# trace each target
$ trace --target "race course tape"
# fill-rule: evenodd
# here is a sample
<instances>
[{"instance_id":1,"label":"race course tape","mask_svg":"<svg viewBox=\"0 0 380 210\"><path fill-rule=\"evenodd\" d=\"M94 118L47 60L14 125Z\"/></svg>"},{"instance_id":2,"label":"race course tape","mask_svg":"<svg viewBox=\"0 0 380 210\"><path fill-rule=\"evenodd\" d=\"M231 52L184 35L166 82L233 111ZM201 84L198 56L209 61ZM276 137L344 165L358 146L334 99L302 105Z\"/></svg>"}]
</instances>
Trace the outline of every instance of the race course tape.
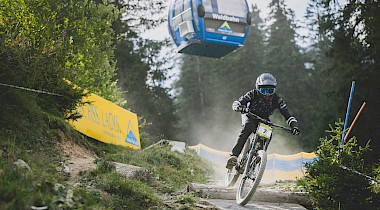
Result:
<instances>
[{"instance_id":1,"label":"race course tape","mask_svg":"<svg viewBox=\"0 0 380 210\"><path fill-rule=\"evenodd\" d=\"M317 159L317 156L313 153L300 152L296 154L290 155L282 155L274 153L268 154L266 168L263 179L263 182L274 182L278 180L295 180L304 176L305 174L305 163L310 163ZM220 165L220 167L224 167L230 154L229 152L219 151L201 144L193 146L188 147L194 150L197 154L215 164Z\"/></svg>"}]
</instances>

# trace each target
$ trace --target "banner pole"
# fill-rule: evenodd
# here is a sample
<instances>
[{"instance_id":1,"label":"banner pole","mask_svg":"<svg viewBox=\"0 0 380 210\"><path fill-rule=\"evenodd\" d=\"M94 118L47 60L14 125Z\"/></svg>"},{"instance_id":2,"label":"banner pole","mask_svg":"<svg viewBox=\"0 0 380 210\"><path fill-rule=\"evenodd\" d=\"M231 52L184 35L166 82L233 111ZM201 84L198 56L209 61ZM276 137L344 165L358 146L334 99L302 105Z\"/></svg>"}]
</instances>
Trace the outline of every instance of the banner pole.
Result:
<instances>
[{"instance_id":1,"label":"banner pole","mask_svg":"<svg viewBox=\"0 0 380 210\"><path fill-rule=\"evenodd\" d=\"M347 134L346 134L344 139L344 143L346 143L347 138L349 135L351 131L357 120L364 108L366 104L366 102L364 102L356 115L355 118L352 123L348 131L347 130Z\"/></svg>"},{"instance_id":2,"label":"banner pole","mask_svg":"<svg viewBox=\"0 0 380 210\"><path fill-rule=\"evenodd\" d=\"M347 108L346 116L343 130L341 142L341 148L343 148L344 143L345 133L347 128L349 117L350 110L352 101L352 98L354 90L355 85L355 81L352 81L351 89L348 103Z\"/></svg>"}]
</instances>

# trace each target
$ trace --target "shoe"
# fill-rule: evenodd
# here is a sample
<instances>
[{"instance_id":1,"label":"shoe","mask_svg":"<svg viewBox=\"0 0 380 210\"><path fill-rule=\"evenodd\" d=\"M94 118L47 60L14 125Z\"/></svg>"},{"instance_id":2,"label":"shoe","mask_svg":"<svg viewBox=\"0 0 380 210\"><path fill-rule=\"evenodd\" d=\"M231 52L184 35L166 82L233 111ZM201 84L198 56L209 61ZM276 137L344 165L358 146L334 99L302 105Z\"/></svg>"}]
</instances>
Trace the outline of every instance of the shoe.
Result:
<instances>
[{"instance_id":1,"label":"shoe","mask_svg":"<svg viewBox=\"0 0 380 210\"><path fill-rule=\"evenodd\" d=\"M231 155L227 161L226 168L228 169L232 169L237 163L237 156L232 155L232 157Z\"/></svg>"}]
</instances>

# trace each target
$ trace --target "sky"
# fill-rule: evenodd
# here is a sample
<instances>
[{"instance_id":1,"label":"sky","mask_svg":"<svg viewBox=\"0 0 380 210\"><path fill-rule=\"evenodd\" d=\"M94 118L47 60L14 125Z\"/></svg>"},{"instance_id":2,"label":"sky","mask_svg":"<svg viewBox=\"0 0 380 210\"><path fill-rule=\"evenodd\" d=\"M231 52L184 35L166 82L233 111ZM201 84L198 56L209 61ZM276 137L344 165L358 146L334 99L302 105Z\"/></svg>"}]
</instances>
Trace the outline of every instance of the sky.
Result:
<instances>
[{"instance_id":1,"label":"sky","mask_svg":"<svg viewBox=\"0 0 380 210\"><path fill-rule=\"evenodd\" d=\"M309 0L285 0L285 4L286 4L288 8L292 9L295 13L298 20L303 18L304 14L305 14L308 1ZM269 11L268 6L271 0L257 0L259 1L248 0L250 1L257 5L261 12L261 17L267 16L267 14Z\"/></svg>"},{"instance_id":2,"label":"sky","mask_svg":"<svg viewBox=\"0 0 380 210\"><path fill-rule=\"evenodd\" d=\"M302 20L304 15L306 11L308 0L285 0L287 7L291 9L295 12L296 18L298 20ZM155 40L162 40L166 38L170 37L167 26L167 23L165 23L156 28L156 29L145 32L142 36L145 38L147 38ZM271 0L256 0L258 1L251 0L247 0L251 3L256 4L259 9L260 9L260 13L262 18L265 18L269 12L268 6ZM168 10L163 13L168 14ZM172 1L168 0L168 4Z\"/></svg>"}]
</instances>

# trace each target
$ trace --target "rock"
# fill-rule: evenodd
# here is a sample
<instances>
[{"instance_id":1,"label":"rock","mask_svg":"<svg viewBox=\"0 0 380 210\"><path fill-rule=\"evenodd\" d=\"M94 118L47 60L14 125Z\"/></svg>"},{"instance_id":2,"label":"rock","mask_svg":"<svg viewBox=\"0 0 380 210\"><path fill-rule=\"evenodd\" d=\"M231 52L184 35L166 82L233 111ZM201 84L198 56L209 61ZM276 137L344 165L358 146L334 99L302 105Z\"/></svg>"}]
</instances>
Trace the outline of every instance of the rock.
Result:
<instances>
[{"instance_id":1,"label":"rock","mask_svg":"<svg viewBox=\"0 0 380 210\"><path fill-rule=\"evenodd\" d=\"M74 205L73 196L73 192L70 188L67 192L65 202L66 200L66 204L70 207L72 207Z\"/></svg>"},{"instance_id":2,"label":"rock","mask_svg":"<svg viewBox=\"0 0 380 210\"><path fill-rule=\"evenodd\" d=\"M186 148L186 143L184 142L168 140L163 139L156 143L149 146L150 147L144 148L146 149L144 150L149 149L155 146L159 146L162 145L166 146L170 146L171 150L171 151L175 152L176 151L181 153L185 153L184 152Z\"/></svg>"},{"instance_id":3,"label":"rock","mask_svg":"<svg viewBox=\"0 0 380 210\"><path fill-rule=\"evenodd\" d=\"M31 206L31 209L34 210L43 210L48 209L48 206L43 206L39 207L35 206Z\"/></svg>"},{"instance_id":4,"label":"rock","mask_svg":"<svg viewBox=\"0 0 380 210\"><path fill-rule=\"evenodd\" d=\"M64 173L69 175L70 173L70 169L65 163L63 166L63 171L62 169L63 173Z\"/></svg>"},{"instance_id":5,"label":"rock","mask_svg":"<svg viewBox=\"0 0 380 210\"><path fill-rule=\"evenodd\" d=\"M169 141L169 145L171 146L171 151L175 152L176 151L181 153L185 153L184 152L186 148L186 146L185 142L175 141L171 141L167 140Z\"/></svg>"},{"instance_id":6,"label":"rock","mask_svg":"<svg viewBox=\"0 0 380 210\"><path fill-rule=\"evenodd\" d=\"M128 178L135 179L143 180L147 180L151 178L151 176L148 170L142 167L135 166L121 163L113 162L113 163L115 166L116 172Z\"/></svg>"},{"instance_id":7,"label":"rock","mask_svg":"<svg viewBox=\"0 0 380 210\"><path fill-rule=\"evenodd\" d=\"M63 162L59 162L59 166L57 168L56 166L56 171L61 172L67 175L70 175L71 172L69 167Z\"/></svg>"},{"instance_id":8,"label":"rock","mask_svg":"<svg viewBox=\"0 0 380 210\"><path fill-rule=\"evenodd\" d=\"M54 188L54 189L57 193L59 191L63 191L67 188L65 186L59 183L55 183Z\"/></svg>"},{"instance_id":9,"label":"rock","mask_svg":"<svg viewBox=\"0 0 380 210\"><path fill-rule=\"evenodd\" d=\"M19 159L15 162L13 163L19 168L25 168L29 171L31 171L31 167L24 161L21 159Z\"/></svg>"}]
</instances>

